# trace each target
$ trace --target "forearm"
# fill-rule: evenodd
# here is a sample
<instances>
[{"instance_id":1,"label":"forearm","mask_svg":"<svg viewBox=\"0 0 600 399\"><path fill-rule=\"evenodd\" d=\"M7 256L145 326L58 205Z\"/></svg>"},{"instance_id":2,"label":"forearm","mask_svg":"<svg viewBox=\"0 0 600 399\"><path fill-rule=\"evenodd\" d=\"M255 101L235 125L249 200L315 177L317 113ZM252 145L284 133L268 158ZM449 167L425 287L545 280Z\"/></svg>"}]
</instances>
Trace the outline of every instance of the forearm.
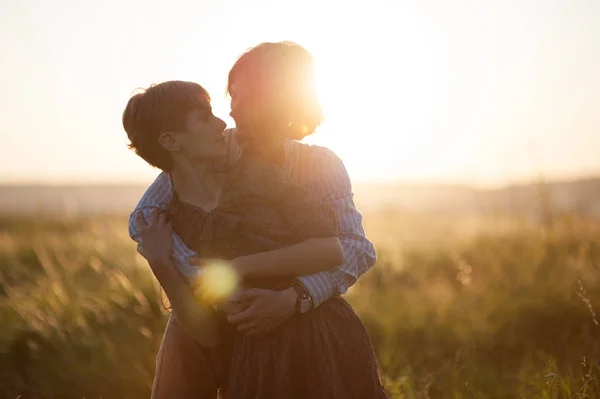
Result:
<instances>
[{"instance_id":1,"label":"forearm","mask_svg":"<svg viewBox=\"0 0 600 399\"><path fill-rule=\"evenodd\" d=\"M330 269L343 262L343 252L340 240L336 237L330 237L326 238L313 238L300 243L276 250L245 256L238 258L234 261L234 265L241 275L254 277L267 276L298 275L311 274Z\"/></svg>"},{"instance_id":2,"label":"forearm","mask_svg":"<svg viewBox=\"0 0 600 399\"><path fill-rule=\"evenodd\" d=\"M345 293L358 279L364 273L375 263L376 257L374 248L367 239L356 241L352 239L342 238L342 245L344 252L344 262L338 266L321 272L299 276L298 279L306 288L313 299L313 305L316 307L328 299L334 296Z\"/></svg>"},{"instance_id":3,"label":"forearm","mask_svg":"<svg viewBox=\"0 0 600 399\"><path fill-rule=\"evenodd\" d=\"M150 265L156 277L163 288L170 302L174 312L184 329L203 347L215 347L218 343L218 330L214 310L209 306L201 303L194 295L189 285L174 268L171 262L165 262L162 264L152 264Z\"/></svg>"},{"instance_id":4,"label":"forearm","mask_svg":"<svg viewBox=\"0 0 600 399\"><path fill-rule=\"evenodd\" d=\"M362 224L362 216L355 206L350 179L341 159L328 149L316 149L316 156L312 156L318 163L314 165L315 170L319 170L317 184L312 186L315 191L315 197L321 201L332 205L337 217L339 235L343 249L344 257L343 263L320 273L304 274L298 278L311 294L315 307L335 295L345 293L350 286L375 263L376 255L373 245L366 237Z\"/></svg>"}]
</instances>

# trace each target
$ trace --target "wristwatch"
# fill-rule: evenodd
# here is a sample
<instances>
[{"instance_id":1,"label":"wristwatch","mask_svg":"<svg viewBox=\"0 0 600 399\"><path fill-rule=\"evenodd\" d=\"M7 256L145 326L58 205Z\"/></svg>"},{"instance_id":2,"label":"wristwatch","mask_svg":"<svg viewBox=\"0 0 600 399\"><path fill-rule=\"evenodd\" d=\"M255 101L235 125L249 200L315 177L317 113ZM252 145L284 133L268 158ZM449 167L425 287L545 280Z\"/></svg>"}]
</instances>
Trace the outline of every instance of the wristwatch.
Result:
<instances>
[{"instance_id":1,"label":"wristwatch","mask_svg":"<svg viewBox=\"0 0 600 399\"><path fill-rule=\"evenodd\" d=\"M296 280L294 287L297 293L296 307L296 311L303 314L309 311L313 306L313 301L311 296L308 291L300 281Z\"/></svg>"}]
</instances>

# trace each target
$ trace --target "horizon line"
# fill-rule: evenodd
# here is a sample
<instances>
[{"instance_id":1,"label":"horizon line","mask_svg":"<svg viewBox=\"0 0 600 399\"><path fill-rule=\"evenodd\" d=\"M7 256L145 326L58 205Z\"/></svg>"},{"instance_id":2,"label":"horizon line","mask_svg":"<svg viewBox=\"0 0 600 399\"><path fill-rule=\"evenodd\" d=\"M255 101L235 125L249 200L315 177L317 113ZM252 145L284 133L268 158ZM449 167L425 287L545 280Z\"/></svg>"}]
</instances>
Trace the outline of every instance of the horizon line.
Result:
<instances>
[{"instance_id":1,"label":"horizon line","mask_svg":"<svg viewBox=\"0 0 600 399\"><path fill-rule=\"evenodd\" d=\"M551 184L577 182L600 180L600 173L590 173L573 176L543 176L508 180L503 182L492 182L488 184L483 183L470 182L466 179L404 178L363 178L351 179L353 185L413 185L436 186L455 186L489 189L536 184L541 182ZM137 180L129 179L113 179L103 178L92 180L70 179L48 179L44 180L38 179L4 179L0 178L0 187L53 187L57 188L74 187L112 186L117 187L150 185L155 178Z\"/></svg>"}]
</instances>

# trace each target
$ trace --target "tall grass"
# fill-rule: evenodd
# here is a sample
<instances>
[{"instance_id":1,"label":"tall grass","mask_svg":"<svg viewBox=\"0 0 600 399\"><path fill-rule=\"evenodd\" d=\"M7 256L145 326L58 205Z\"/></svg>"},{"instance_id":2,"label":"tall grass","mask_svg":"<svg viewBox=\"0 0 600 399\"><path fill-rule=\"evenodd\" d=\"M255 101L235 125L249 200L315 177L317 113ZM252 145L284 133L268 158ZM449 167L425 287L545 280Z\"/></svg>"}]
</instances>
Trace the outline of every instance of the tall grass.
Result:
<instances>
[{"instance_id":1,"label":"tall grass","mask_svg":"<svg viewBox=\"0 0 600 399\"><path fill-rule=\"evenodd\" d=\"M516 220L458 220L387 213L365 216L367 230L378 246L379 263L351 289L348 298L367 325L391 396L397 398L571 398L600 397L599 371L600 271L600 221L564 217L545 227ZM127 235L125 216L47 218L4 216L0 222L0 398L144 398L149 396L157 351L166 321L166 312L161 308L158 286Z\"/></svg>"}]
</instances>

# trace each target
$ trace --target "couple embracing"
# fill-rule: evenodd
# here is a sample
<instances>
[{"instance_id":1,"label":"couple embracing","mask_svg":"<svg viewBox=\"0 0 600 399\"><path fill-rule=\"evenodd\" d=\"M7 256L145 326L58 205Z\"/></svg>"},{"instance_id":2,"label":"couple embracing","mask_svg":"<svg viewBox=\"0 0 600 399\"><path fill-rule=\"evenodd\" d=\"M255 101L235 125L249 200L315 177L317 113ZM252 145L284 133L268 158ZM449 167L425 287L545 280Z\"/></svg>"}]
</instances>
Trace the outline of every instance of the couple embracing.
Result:
<instances>
[{"instance_id":1,"label":"couple embracing","mask_svg":"<svg viewBox=\"0 0 600 399\"><path fill-rule=\"evenodd\" d=\"M130 233L168 298L172 311L158 355L152 397L158 399L194 398L269 399L370 399L387 398L367 331L348 303L340 296L376 262L375 249L364 233L361 215L354 206L350 180L342 161L331 150L298 141L314 132L324 119L316 95L312 57L304 48L291 42L262 43L243 54L229 72L227 89L231 99L231 115L237 127L228 130L225 123L212 113L210 97L203 87L193 82L171 81L154 85L130 98L122 117L131 147L145 161L163 171L146 191L130 218ZM225 297L206 294L224 282L208 279L209 269L218 262L229 271L216 278L237 282L235 291Z\"/></svg>"}]
</instances>

